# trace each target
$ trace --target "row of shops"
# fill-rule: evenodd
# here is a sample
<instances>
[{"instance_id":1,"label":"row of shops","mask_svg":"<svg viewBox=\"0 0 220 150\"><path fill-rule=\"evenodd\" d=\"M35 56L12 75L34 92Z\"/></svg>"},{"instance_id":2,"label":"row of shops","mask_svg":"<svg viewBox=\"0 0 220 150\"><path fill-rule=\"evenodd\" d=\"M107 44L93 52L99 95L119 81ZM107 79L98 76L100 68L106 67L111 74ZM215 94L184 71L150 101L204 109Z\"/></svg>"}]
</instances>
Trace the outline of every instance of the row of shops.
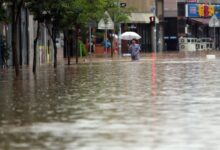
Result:
<instances>
[{"instance_id":1,"label":"row of shops","mask_svg":"<svg viewBox=\"0 0 220 150\"><path fill-rule=\"evenodd\" d=\"M208 50L213 49L220 50L220 31L219 26L210 27L209 23L212 16L216 15L217 18L220 19L220 2L216 1L212 1L207 4L207 1L197 0L180 0L172 2L172 6L176 6L176 10L172 12L175 15L170 15L163 12L163 16L157 14L159 22L157 24L157 37L156 41L158 46L162 45L162 51L176 51L180 50L181 43L179 41L180 37L188 38L192 38L199 39L195 41L204 41L205 38L212 40L212 44L208 46L201 45L200 50ZM151 13L132 13L131 15L130 22L125 24L121 24L122 32L127 31L134 31L141 35L142 38L139 41L141 45L142 52L150 52L154 50L153 46L155 41L153 35L154 34L153 30L155 30L150 23L150 17L154 15ZM123 40L122 45L122 52L126 52L127 46L127 42ZM168 6L163 6L164 8ZM166 1L162 1L165 3Z\"/></svg>"},{"instance_id":2,"label":"row of shops","mask_svg":"<svg viewBox=\"0 0 220 150\"><path fill-rule=\"evenodd\" d=\"M150 16L153 16L153 14L149 13L132 13L130 19L131 20L127 23L121 23L121 33L128 31L133 31L137 33L141 36L141 39L137 41L141 44L142 52L150 52L152 51L152 47L151 34L152 36L150 21ZM95 50L96 54L101 54L105 53L105 50L102 44L104 40L105 31L103 30L95 29L93 32L94 36L92 36L96 39L93 39L93 41L95 45ZM127 53L129 41L123 40L122 41L122 53ZM113 30L108 30L107 33L108 39L111 39L111 35L115 34ZM116 42L117 42L117 40L113 40ZM108 51L110 54L110 49ZM119 34L117 33L116 33L117 35Z\"/></svg>"},{"instance_id":3,"label":"row of shops","mask_svg":"<svg viewBox=\"0 0 220 150\"><path fill-rule=\"evenodd\" d=\"M142 37L139 41L141 48L142 52L151 52L157 48L159 51L159 47L153 47L155 45L154 41L158 45L162 45L161 51L180 50L181 48L182 43L178 42L180 37L189 38L196 38L198 42L200 38L207 38L212 40L212 44L207 47L211 48L220 49L220 32L219 25L212 27L209 25L211 17L215 15L219 20L220 16L220 2L207 3L201 0L179 0L176 2L174 0L172 4L177 7L174 15L168 15L162 11L159 15L157 11L158 20L156 22L157 25L156 28L152 26L151 22L150 17L155 15L153 13L145 12L141 12L131 13L130 20L128 23L121 23L121 29L122 33L126 31L133 31L138 33ZM24 7L21 12L21 16L20 21L18 27L19 31L18 40L19 38L18 47L19 61L20 65L23 65L32 63L29 59L33 57L33 41L35 36L36 24L33 19L33 15L32 17ZM41 35L38 47L39 51L38 55L39 63L49 63L53 61L53 51L51 51L52 43L49 37L46 29L42 25L41 30ZM0 32L1 36L0 41L0 46L3 43L2 39L6 40L10 49L11 47L12 29L11 25L2 25L0 28ZM94 48L96 48L96 52L104 53L104 49L101 44L103 41L103 36L97 36L94 42ZM128 42L126 41L122 41L122 53L127 53ZM8 62L9 65L13 65L12 59L9 59ZM108 35L113 34L113 31L108 31ZM11 51L9 51L10 58L12 58L12 55ZM64 51L64 57L68 53ZM3 53L0 53L0 58L2 57ZM154 33L155 29L158 32ZM89 48L87 45L87 52ZM162 8L157 10L163 10ZM162 1L165 3L166 0ZM166 4L160 3L164 5ZM2 63L1 59L0 63Z\"/></svg>"},{"instance_id":4,"label":"row of shops","mask_svg":"<svg viewBox=\"0 0 220 150\"><path fill-rule=\"evenodd\" d=\"M178 5L178 14L177 21L178 31L177 29L178 34L178 38L182 37L189 38L203 39L206 38L212 40L212 48L206 48L206 50L215 49L215 50L219 50L220 44L219 46L220 38L220 32L219 28L220 26L219 22L220 16L220 6L219 2L207 3L207 1L203 2L204 1L199 1L193 0L195 1L179 2ZM215 22L212 22L213 20L212 21L213 16L217 18L216 19ZM181 43L179 42L178 41L179 49L181 49ZM183 10L185 11L180 11Z\"/></svg>"}]
</instances>

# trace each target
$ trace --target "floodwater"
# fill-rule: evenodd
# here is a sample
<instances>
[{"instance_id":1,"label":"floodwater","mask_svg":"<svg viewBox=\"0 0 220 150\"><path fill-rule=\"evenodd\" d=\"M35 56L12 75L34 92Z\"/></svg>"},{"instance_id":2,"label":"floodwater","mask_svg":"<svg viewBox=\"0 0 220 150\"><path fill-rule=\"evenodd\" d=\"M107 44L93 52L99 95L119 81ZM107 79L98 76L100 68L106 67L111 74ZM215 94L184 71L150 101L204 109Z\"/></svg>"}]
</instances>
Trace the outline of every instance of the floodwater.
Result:
<instances>
[{"instance_id":1,"label":"floodwater","mask_svg":"<svg viewBox=\"0 0 220 150\"><path fill-rule=\"evenodd\" d=\"M29 68L23 68L21 77L15 80L13 74L13 70L0 70L0 149L3 150L220 150L220 56L213 60L207 60L205 56L189 55L180 56L178 54L164 57L160 55L155 58L146 57L138 62L122 61L118 61L96 62L70 66L62 65L55 70L50 67L42 66L35 78Z\"/></svg>"}]
</instances>

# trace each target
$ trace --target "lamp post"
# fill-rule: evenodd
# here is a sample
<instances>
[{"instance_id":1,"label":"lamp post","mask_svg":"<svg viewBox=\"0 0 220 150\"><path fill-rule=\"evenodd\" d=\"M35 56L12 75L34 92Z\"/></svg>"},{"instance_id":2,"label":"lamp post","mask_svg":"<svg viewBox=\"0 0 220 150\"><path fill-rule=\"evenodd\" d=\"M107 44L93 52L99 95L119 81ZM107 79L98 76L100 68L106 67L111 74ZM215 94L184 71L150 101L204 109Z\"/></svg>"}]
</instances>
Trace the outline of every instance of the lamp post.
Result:
<instances>
[{"instance_id":1,"label":"lamp post","mask_svg":"<svg viewBox=\"0 0 220 150\"><path fill-rule=\"evenodd\" d=\"M216 50L216 32L215 34L216 30L216 20L213 20L214 24L213 22L214 26L214 50Z\"/></svg>"},{"instance_id":2,"label":"lamp post","mask_svg":"<svg viewBox=\"0 0 220 150\"><path fill-rule=\"evenodd\" d=\"M46 48L47 44L47 31L45 30L47 30L45 26L44 29L44 37L43 35L44 41L44 48ZM48 11L44 11L41 13L45 16L43 17L46 18L47 12ZM45 18L44 21L45 23ZM48 55L47 53L46 55ZM47 56L46 58L48 58ZM48 59L47 61L49 61ZM48 50L49 50L49 49L48 48Z\"/></svg>"},{"instance_id":3,"label":"lamp post","mask_svg":"<svg viewBox=\"0 0 220 150\"><path fill-rule=\"evenodd\" d=\"M156 36L156 22L155 24L156 20L155 16L151 16L150 19L151 31L152 35L151 33L151 38L152 48L154 49L151 51L156 53L156 38L155 40Z\"/></svg>"},{"instance_id":4,"label":"lamp post","mask_svg":"<svg viewBox=\"0 0 220 150\"><path fill-rule=\"evenodd\" d=\"M119 26L118 39L118 50L119 56L121 59L121 24L119 21L118 26ZM120 0L118 0L118 11L120 14Z\"/></svg>"},{"instance_id":5,"label":"lamp post","mask_svg":"<svg viewBox=\"0 0 220 150\"><path fill-rule=\"evenodd\" d=\"M156 0L154 2L154 4L151 11L153 14L154 15L150 16L151 31L151 35L152 33L151 37L152 49L153 47L152 53L154 50L155 55L157 51L157 27L156 18L156 14L157 8L156 10L157 5L156 4Z\"/></svg>"},{"instance_id":6,"label":"lamp post","mask_svg":"<svg viewBox=\"0 0 220 150\"><path fill-rule=\"evenodd\" d=\"M122 49L121 36L121 24L119 22L119 27L118 40L118 44L119 52L119 56L120 58L122 54L121 50L122 51L121 47Z\"/></svg>"},{"instance_id":7,"label":"lamp post","mask_svg":"<svg viewBox=\"0 0 220 150\"><path fill-rule=\"evenodd\" d=\"M214 46L214 50L216 50L216 35L215 30L216 32L216 27L220 27L220 23L217 17L215 16L217 15L213 15L210 20L209 23L209 27L213 27L213 33L214 31L213 36L213 38L214 42L213 41Z\"/></svg>"},{"instance_id":8,"label":"lamp post","mask_svg":"<svg viewBox=\"0 0 220 150\"><path fill-rule=\"evenodd\" d=\"M155 0L154 5L155 9L154 14L154 20L155 18L154 23L155 23L154 28L155 40L154 38L155 44L155 49L154 47L155 51L155 55L157 51L157 25L156 20L157 6L157 1Z\"/></svg>"},{"instance_id":9,"label":"lamp post","mask_svg":"<svg viewBox=\"0 0 220 150\"><path fill-rule=\"evenodd\" d=\"M92 41L91 30L91 26L89 24L89 53L91 57L92 49L91 51L92 47Z\"/></svg>"}]
</instances>

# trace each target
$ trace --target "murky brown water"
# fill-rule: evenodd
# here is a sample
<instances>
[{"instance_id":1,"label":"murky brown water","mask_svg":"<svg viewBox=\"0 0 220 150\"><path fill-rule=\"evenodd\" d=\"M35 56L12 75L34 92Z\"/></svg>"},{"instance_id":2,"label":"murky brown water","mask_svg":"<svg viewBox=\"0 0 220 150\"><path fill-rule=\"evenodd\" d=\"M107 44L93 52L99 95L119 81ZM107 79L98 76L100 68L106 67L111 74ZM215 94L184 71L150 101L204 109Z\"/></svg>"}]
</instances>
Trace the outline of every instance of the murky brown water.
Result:
<instances>
[{"instance_id":1,"label":"murky brown water","mask_svg":"<svg viewBox=\"0 0 220 150\"><path fill-rule=\"evenodd\" d=\"M199 56L194 55L173 57L172 55L164 57L159 55L157 60L152 60L148 58L137 62L124 61L95 63L76 66L59 66L57 70L45 67L41 68L36 78L32 76L31 70L24 68L20 79L14 80L12 71L0 71L0 150L113 150L220 150L220 144L220 59L208 60L203 56Z\"/></svg>"}]
</instances>

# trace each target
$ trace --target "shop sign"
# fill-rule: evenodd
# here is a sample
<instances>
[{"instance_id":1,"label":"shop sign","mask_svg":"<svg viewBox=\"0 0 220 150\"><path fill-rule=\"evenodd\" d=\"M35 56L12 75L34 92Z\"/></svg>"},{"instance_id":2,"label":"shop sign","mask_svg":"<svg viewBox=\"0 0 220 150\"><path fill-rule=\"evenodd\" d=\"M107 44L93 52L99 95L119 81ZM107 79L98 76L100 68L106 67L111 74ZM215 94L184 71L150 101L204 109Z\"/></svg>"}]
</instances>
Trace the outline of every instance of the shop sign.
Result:
<instances>
[{"instance_id":1,"label":"shop sign","mask_svg":"<svg viewBox=\"0 0 220 150\"><path fill-rule=\"evenodd\" d=\"M207 0L197 0L197 3L207 3Z\"/></svg>"},{"instance_id":2,"label":"shop sign","mask_svg":"<svg viewBox=\"0 0 220 150\"><path fill-rule=\"evenodd\" d=\"M186 2L191 3L196 3L198 1L196 0L189 0Z\"/></svg>"},{"instance_id":3,"label":"shop sign","mask_svg":"<svg viewBox=\"0 0 220 150\"><path fill-rule=\"evenodd\" d=\"M220 17L220 5L216 5L215 8L215 14L219 19Z\"/></svg>"},{"instance_id":4,"label":"shop sign","mask_svg":"<svg viewBox=\"0 0 220 150\"><path fill-rule=\"evenodd\" d=\"M186 7L186 17L213 17L211 16L216 15L218 17L220 17L220 5L216 5L200 4L187 4Z\"/></svg>"},{"instance_id":5,"label":"shop sign","mask_svg":"<svg viewBox=\"0 0 220 150\"><path fill-rule=\"evenodd\" d=\"M219 0L197 0L197 3L210 3L214 4L215 3L219 3Z\"/></svg>"},{"instance_id":6,"label":"shop sign","mask_svg":"<svg viewBox=\"0 0 220 150\"><path fill-rule=\"evenodd\" d=\"M188 16L186 17L198 17L198 5L196 4L188 4L188 8L187 6L188 10ZM187 11L186 10L186 12L187 12Z\"/></svg>"}]
</instances>

